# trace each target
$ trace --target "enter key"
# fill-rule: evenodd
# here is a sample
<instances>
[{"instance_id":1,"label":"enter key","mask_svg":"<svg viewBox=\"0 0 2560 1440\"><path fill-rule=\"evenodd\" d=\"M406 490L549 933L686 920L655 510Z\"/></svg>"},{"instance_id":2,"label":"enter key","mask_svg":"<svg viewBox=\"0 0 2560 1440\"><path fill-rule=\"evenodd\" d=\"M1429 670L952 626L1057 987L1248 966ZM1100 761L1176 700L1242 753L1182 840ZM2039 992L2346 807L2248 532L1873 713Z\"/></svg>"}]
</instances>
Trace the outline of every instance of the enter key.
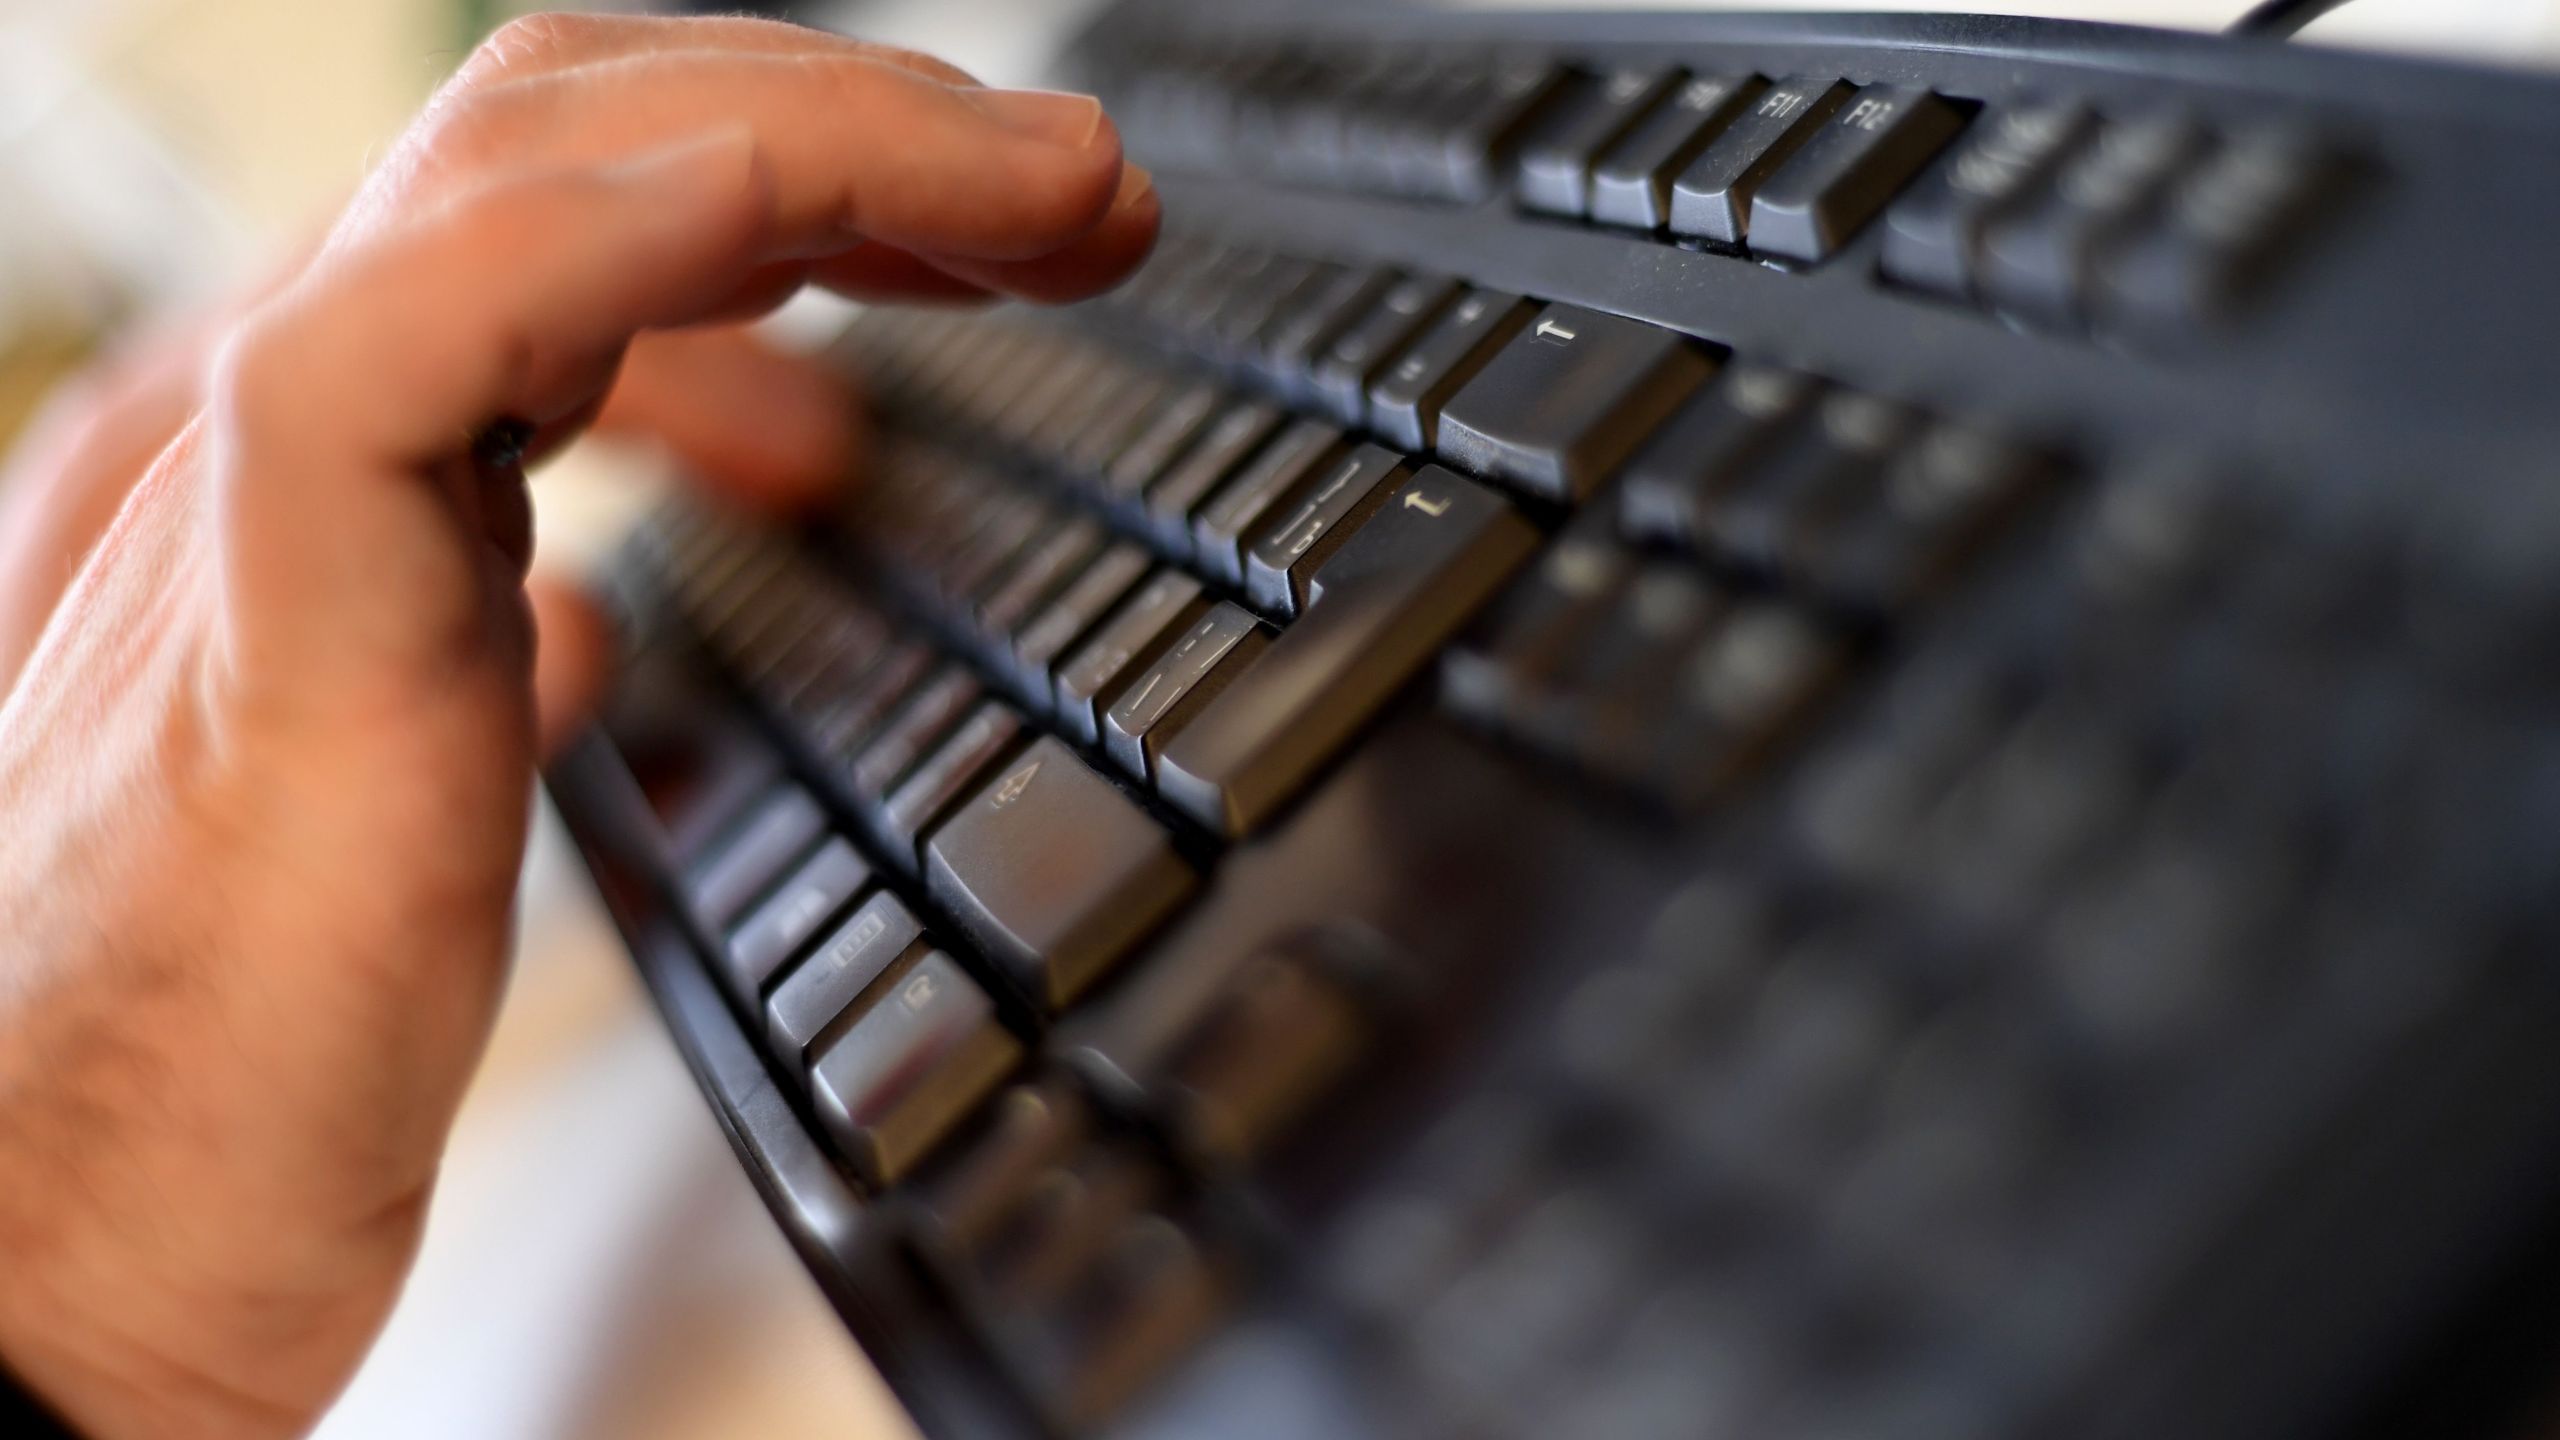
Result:
<instances>
[{"instance_id":1,"label":"enter key","mask_svg":"<svg viewBox=\"0 0 2560 1440\"><path fill-rule=\"evenodd\" d=\"M1433 465L1412 476L1310 579L1306 612L1166 746L1158 760L1156 780L1162 797L1214 830L1236 838L1256 830L1288 802L1460 629L1537 546L1538 532L1494 491Z\"/></svg>"}]
</instances>

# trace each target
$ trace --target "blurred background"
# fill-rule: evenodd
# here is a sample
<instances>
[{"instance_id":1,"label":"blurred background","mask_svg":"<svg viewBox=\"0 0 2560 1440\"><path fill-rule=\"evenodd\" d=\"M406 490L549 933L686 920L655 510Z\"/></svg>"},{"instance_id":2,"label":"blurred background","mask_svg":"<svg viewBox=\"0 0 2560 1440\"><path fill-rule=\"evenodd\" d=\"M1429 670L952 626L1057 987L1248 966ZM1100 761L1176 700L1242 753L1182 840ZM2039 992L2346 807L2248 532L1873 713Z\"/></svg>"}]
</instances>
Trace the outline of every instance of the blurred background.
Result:
<instances>
[{"instance_id":1,"label":"blurred background","mask_svg":"<svg viewBox=\"0 0 2560 1440\"><path fill-rule=\"evenodd\" d=\"M321 1433L329 1438L516 1437L904 1436L909 1432L764 1214L648 1008L574 859L547 820L525 887L520 962L501 1029L458 1136L417 1276L382 1345ZM49 388L133 319L220 293L279 247L321 223L382 146L482 34L520 7L497 0L0 0L0 450ZM844 0L793 7L797 18L940 52L995 82L1036 82L1042 61L1091 7L1080 0ZM2308 39L2547 66L2560 56L2560 0L2361 0L2313 29ZM544 546L556 562L594 553L667 477L654 456L589 448L562 459L538 486ZM1972 8L2214 28L2244 8L2239 0L2114 0L2041 6L1990 2ZM1788 8L1949 9L1956 3L1853 2Z\"/></svg>"}]
</instances>

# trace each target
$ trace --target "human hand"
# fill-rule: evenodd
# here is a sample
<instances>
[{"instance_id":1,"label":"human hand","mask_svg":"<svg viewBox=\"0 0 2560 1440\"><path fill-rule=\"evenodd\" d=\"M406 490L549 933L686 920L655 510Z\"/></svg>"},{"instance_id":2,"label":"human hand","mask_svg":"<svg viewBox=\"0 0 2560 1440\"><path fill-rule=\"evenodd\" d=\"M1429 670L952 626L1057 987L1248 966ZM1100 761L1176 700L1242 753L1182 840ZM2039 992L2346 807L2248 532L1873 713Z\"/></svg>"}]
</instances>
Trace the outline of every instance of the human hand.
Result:
<instances>
[{"instance_id":1,"label":"human hand","mask_svg":"<svg viewBox=\"0 0 2560 1440\"><path fill-rule=\"evenodd\" d=\"M311 262L221 332L204 400L153 412L184 425L114 506L72 487L111 521L49 612L0 720L0 1131L0 1358L92 1438L289 1435L308 1427L349 1375L384 1318L414 1250L443 1139L492 1017L526 826L540 706L523 578L530 523L521 470L474 459L472 440L502 418L525 423L538 453L597 417L635 335L751 315L809 280L872 297L1082 296L1124 276L1152 243L1156 203L1091 101L982 91L935 63L758 22L593 20L519 24L478 52L360 193ZM788 461L735 484L792 488ZM0 586L0 675L10 663L9 592ZM693 444L733 443L737 431L711 426Z\"/></svg>"}]
</instances>

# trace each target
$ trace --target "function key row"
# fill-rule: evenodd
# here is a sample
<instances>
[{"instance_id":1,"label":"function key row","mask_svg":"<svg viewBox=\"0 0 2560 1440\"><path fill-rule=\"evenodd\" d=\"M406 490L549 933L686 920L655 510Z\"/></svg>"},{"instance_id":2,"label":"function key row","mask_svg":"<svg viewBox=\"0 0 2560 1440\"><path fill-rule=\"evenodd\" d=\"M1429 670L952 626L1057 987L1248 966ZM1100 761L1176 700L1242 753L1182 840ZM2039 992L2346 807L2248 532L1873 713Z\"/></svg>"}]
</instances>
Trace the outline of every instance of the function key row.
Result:
<instances>
[{"instance_id":1,"label":"function key row","mask_svg":"<svg viewBox=\"0 0 2560 1440\"><path fill-rule=\"evenodd\" d=\"M1816 262L1836 252L1965 127L1970 107L1917 87L1854 86L1835 77L1694 74L1674 68L1616 70L1584 81L1522 142L1516 198L1530 212L1663 234L1792 262Z\"/></svg>"},{"instance_id":2,"label":"function key row","mask_svg":"<svg viewBox=\"0 0 2560 1440\"><path fill-rule=\"evenodd\" d=\"M1887 213L1882 268L1887 279L1916 289L1982 305L2013 321L2048 330L2091 330L2141 341L2175 341L2232 314L2273 278L2274 268L2301 247L2350 185L2354 170L2337 145L2301 128L2276 123L2220 132L2180 110L2102 116L2084 103L2067 100L2017 103L1993 110L1949 159Z\"/></svg>"}]
</instances>

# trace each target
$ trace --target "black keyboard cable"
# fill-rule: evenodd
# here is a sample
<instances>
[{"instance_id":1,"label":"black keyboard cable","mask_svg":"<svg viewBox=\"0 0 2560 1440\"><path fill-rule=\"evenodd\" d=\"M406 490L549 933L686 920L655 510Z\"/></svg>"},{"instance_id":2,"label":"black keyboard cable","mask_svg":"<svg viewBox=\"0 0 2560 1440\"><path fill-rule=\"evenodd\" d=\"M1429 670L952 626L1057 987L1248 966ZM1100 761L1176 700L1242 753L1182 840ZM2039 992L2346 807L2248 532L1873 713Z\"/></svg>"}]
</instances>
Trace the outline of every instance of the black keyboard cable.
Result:
<instances>
[{"instance_id":1,"label":"black keyboard cable","mask_svg":"<svg viewBox=\"0 0 2560 1440\"><path fill-rule=\"evenodd\" d=\"M2231 24L2225 33L2288 39L2313 21L2345 4L2348 0L2261 0Z\"/></svg>"}]
</instances>

